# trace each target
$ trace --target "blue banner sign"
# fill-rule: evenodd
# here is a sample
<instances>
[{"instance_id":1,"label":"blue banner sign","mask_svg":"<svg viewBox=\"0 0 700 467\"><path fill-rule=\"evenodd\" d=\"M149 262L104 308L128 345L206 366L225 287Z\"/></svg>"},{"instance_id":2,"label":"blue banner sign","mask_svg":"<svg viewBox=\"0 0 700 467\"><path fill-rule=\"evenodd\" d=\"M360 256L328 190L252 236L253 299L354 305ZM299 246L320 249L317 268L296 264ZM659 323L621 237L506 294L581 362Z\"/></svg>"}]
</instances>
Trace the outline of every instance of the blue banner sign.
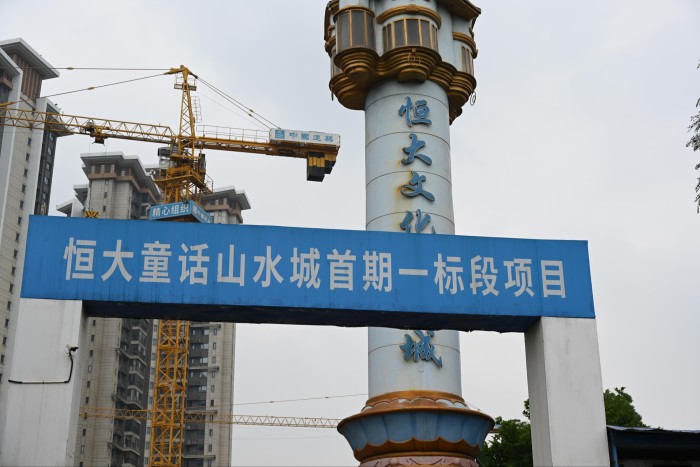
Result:
<instances>
[{"instance_id":1,"label":"blue banner sign","mask_svg":"<svg viewBox=\"0 0 700 467\"><path fill-rule=\"evenodd\" d=\"M203 208L193 201L189 201L179 202L160 205L154 205L149 208L149 220L160 220L191 216L202 223L212 223L212 218Z\"/></svg>"},{"instance_id":2,"label":"blue banner sign","mask_svg":"<svg viewBox=\"0 0 700 467\"><path fill-rule=\"evenodd\" d=\"M130 316L219 321L399 327L403 328L522 331L541 316L584 318L595 318L586 241L537 240L291 228L282 227L88 219L31 216L21 297L85 301L91 314L102 316Z\"/></svg>"}]
</instances>

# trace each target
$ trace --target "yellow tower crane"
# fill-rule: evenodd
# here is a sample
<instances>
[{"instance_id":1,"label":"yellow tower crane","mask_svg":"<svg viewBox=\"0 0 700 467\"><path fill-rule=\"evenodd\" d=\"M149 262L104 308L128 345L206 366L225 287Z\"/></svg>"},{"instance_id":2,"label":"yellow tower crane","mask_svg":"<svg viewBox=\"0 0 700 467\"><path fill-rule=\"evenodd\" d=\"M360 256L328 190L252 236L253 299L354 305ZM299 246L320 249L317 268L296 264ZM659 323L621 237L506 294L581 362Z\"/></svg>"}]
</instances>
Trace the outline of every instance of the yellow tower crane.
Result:
<instances>
[{"instance_id":1,"label":"yellow tower crane","mask_svg":"<svg viewBox=\"0 0 700 467\"><path fill-rule=\"evenodd\" d=\"M16 102L0 104L0 125L49 131L64 135L79 134L93 136L95 143L103 143L108 138L152 142L166 147L166 151L158 151L166 160L161 160L161 169L156 176L156 182L163 191L163 203L189 202L200 203L202 195L212 192L212 185L206 174L205 150L231 151L307 159L307 181L322 181L334 166L340 145L340 135L273 128L267 133L258 131L223 129L219 127L207 129L199 136L196 131L195 107L191 93L196 90L198 76L184 66L169 69L163 74L176 76L175 88L181 91L179 126L177 133L168 126L104 119L22 109ZM150 466L178 466L182 464L182 448L186 415L187 361L189 342L189 321L161 320L158 327L156 365L152 415ZM193 215L168 220L197 221ZM86 212L86 217L97 217L96 213Z\"/></svg>"}]
</instances>

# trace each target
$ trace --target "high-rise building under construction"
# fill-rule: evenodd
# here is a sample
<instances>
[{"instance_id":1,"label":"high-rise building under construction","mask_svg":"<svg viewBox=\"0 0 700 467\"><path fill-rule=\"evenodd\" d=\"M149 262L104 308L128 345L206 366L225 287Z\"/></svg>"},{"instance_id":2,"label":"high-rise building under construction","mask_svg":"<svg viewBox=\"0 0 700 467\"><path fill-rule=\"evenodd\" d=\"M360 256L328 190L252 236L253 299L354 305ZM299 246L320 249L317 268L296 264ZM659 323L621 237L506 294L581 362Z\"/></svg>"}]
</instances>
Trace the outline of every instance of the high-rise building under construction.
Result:
<instances>
[{"instance_id":1,"label":"high-rise building under construction","mask_svg":"<svg viewBox=\"0 0 700 467\"><path fill-rule=\"evenodd\" d=\"M158 320L117 318L90 318L87 349L81 350L85 370L82 376L81 404L97 408L130 409L152 409ZM126 219L146 219L148 208L159 200L159 192L150 175L144 168L138 158L117 152L82 154L88 184L75 187L76 199L58 207L65 215L82 217L85 211L96 213L101 218ZM190 328L190 342L188 362L187 410L215 413L232 413L235 324L229 323L193 322ZM77 465L149 465L151 421L85 417L79 420L75 457ZM184 426L183 467L206 467L230 464L231 448L231 425L191 423ZM242 224L242 211L250 207L245 193L228 187L203 197L202 204L217 224Z\"/></svg>"}]
</instances>

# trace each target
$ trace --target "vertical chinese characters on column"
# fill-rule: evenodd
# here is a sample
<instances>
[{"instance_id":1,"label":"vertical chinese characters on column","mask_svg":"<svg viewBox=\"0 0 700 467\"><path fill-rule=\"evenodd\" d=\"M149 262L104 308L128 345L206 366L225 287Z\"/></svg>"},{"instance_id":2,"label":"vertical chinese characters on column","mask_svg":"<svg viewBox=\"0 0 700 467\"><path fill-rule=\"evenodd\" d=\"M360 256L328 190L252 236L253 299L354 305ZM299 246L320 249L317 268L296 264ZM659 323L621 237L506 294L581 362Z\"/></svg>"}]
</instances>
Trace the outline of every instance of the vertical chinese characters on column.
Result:
<instances>
[{"instance_id":1,"label":"vertical chinese characters on column","mask_svg":"<svg viewBox=\"0 0 700 467\"><path fill-rule=\"evenodd\" d=\"M407 126L420 125L432 125L432 121L428 117L430 110L426 100L418 100L414 103L410 96L406 96L406 101L399 109L398 114L403 117ZM402 165L411 165L417 159L428 166L432 165L432 158L420 152L426 145L425 141L420 140L417 133L412 132L408 135L412 143L408 146L401 149L406 156L401 159ZM410 179L407 184L400 186L401 195L411 198L422 196L431 202L435 201L435 196L422 186L428 178L416 171L412 171ZM431 216L419 209L415 211L407 211L399 227L407 233L422 233L431 221ZM431 226L431 230L434 234L436 230Z\"/></svg>"},{"instance_id":2,"label":"vertical chinese characters on column","mask_svg":"<svg viewBox=\"0 0 700 467\"><path fill-rule=\"evenodd\" d=\"M442 358L436 359L434 352L434 347L429 340L434 336L434 332L429 330L425 335L420 329L415 331L421 339L416 343L406 334L406 342L399 348L404 351L404 358L407 362L413 354L414 363L419 357L423 360L433 360L438 366L442 368ZM404 117L407 127L420 124L432 126L432 122L428 117L430 110L426 100L417 100L414 104L410 96L406 96L406 103L399 108L398 115ZM439 269L434 281L439 284L439 293L441 294L448 289L453 295L459 288L464 289L462 278L455 273L462 268L450 267L445 269L441 254L438 260L442 265L434 264ZM426 145L425 141L420 140L416 132L410 132L409 137L411 142L409 146L402 148L405 157L400 160L403 165L414 165L416 158L428 166L432 166L432 158L420 152ZM400 187L400 194L411 199L421 195L430 202L435 202L435 196L422 186L428 178L414 170L408 183ZM418 209L414 211L406 211L404 218L398 226L407 233L422 233L431 221L430 215ZM436 233L435 228L431 226L432 233ZM448 256L448 261L455 259Z\"/></svg>"}]
</instances>

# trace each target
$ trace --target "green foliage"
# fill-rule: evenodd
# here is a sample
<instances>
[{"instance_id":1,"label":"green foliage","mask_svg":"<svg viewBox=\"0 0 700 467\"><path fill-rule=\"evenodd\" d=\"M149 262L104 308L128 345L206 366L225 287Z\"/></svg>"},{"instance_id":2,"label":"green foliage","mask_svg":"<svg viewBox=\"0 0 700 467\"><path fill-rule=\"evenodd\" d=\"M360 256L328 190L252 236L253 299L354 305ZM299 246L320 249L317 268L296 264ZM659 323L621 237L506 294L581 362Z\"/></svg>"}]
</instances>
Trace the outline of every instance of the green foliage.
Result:
<instances>
[{"instance_id":1,"label":"green foliage","mask_svg":"<svg viewBox=\"0 0 700 467\"><path fill-rule=\"evenodd\" d=\"M531 442L531 431L529 423L515 419L509 420L504 420L500 417L496 417L496 424L500 426L500 432L494 435L491 441L487 444L485 443L481 454L478 459L480 465L486 467L521 467L533 465Z\"/></svg>"},{"instance_id":2,"label":"green foliage","mask_svg":"<svg viewBox=\"0 0 700 467\"><path fill-rule=\"evenodd\" d=\"M529 421L530 418L530 413L529 398L524 401L524 409L522 413Z\"/></svg>"},{"instance_id":3,"label":"green foliage","mask_svg":"<svg viewBox=\"0 0 700 467\"><path fill-rule=\"evenodd\" d=\"M604 393L604 401L606 417L606 424L625 427L646 427L642 420L641 416L634 407L632 397L625 392L625 387L614 388L614 392L606 389Z\"/></svg>"},{"instance_id":4,"label":"green foliage","mask_svg":"<svg viewBox=\"0 0 700 467\"><path fill-rule=\"evenodd\" d=\"M487 467L508 467L533 466L531 439L531 428L529 422L515 419L507 420L497 417L496 424L500 426L500 432L495 434L489 442L484 443L481 453L477 460L480 466ZM625 391L625 387L613 389L613 391L605 390L603 395L606 417L606 424L611 425L629 427L645 427L641 417L634 407L632 397ZM530 416L529 398L524 403L523 415L529 420Z\"/></svg>"},{"instance_id":5,"label":"green foliage","mask_svg":"<svg viewBox=\"0 0 700 467\"><path fill-rule=\"evenodd\" d=\"M686 147L691 147L695 151L700 150L700 111L698 114L691 117L691 123L687 129L694 134L688 142L687 141ZM698 177L698 182L695 188L696 194L695 202L697 205L697 212L700 213L700 177ZM696 103L696 107L700 109L700 98ZM695 166L695 170L700 170L700 163ZM697 67L700 68L700 62Z\"/></svg>"}]
</instances>

